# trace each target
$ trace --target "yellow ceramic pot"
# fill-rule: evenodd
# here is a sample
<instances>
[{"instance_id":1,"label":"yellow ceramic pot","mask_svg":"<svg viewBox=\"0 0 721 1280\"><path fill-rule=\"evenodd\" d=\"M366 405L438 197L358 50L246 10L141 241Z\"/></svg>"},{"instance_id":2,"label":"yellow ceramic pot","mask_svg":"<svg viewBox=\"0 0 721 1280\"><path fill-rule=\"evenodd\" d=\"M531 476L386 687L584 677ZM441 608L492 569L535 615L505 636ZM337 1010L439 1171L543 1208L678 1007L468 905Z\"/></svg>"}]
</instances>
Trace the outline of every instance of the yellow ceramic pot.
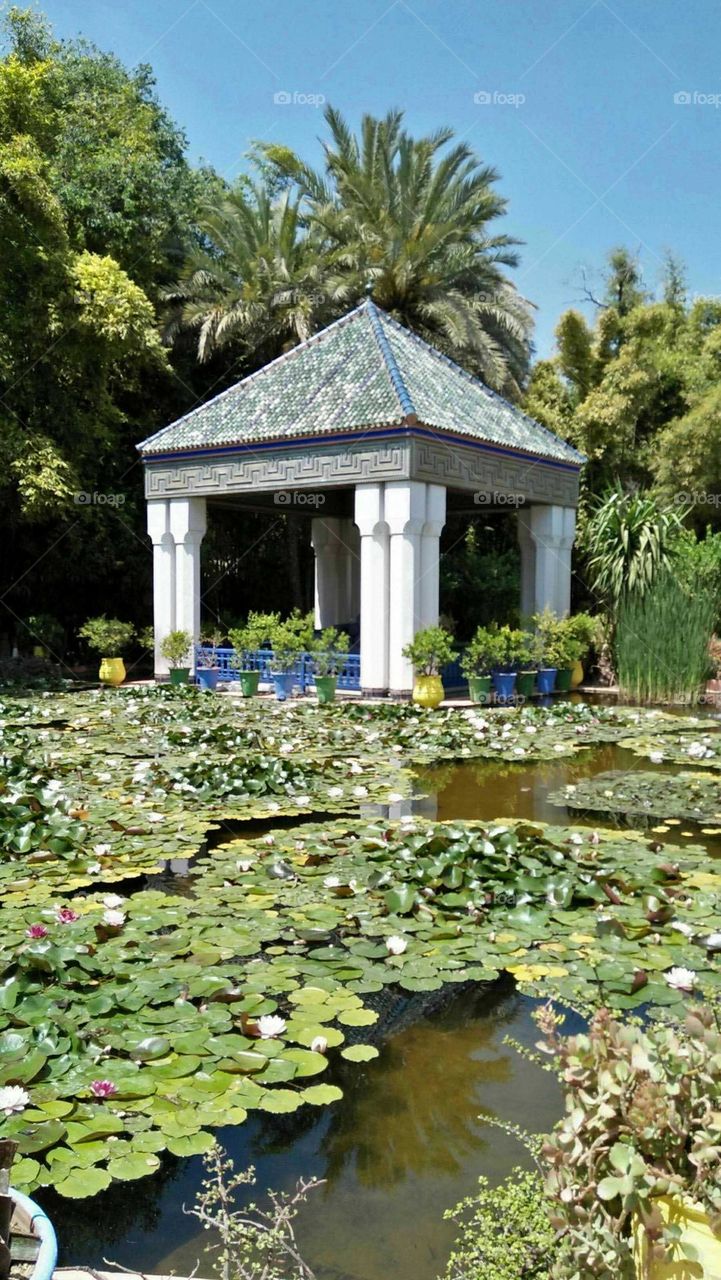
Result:
<instances>
[{"instance_id":1,"label":"yellow ceramic pot","mask_svg":"<svg viewBox=\"0 0 721 1280\"><path fill-rule=\"evenodd\" d=\"M583 682L584 676L583 666L580 660L577 660L574 665L572 671L571 684L571 688L576 688Z\"/></svg>"},{"instance_id":2,"label":"yellow ceramic pot","mask_svg":"<svg viewBox=\"0 0 721 1280\"><path fill-rule=\"evenodd\" d=\"M691 1201L669 1196L660 1198L656 1201L665 1222L680 1230L682 1242L695 1248L699 1266L704 1269L692 1273L707 1280L714 1280L721 1275L721 1239L712 1233L707 1215L702 1208ZM681 1255L679 1249L674 1249L672 1261L659 1263L649 1259L648 1243L643 1225L636 1217L634 1224L634 1259L637 1277L641 1280L689 1280L691 1273L688 1260Z\"/></svg>"},{"instance_id":3,"label":"yellow ceramic pot","mask_svg":"<svg viewBox=\"0 0 721 1280\"><path fill-rule=\"evenodd\" d=\"M113 658L102 658L99 671L99 678L102 683L113 686L120 686L126 677L126 671L122 657L115 657Z\"/></svg>"},{"instance_id":4,"label":"yellow ceramic pot","mask_svg":"<svg viewBox=\"0 0 721 1280\"><path fill-rule=\"evenodd\" d=\"M428 708L436 708L444 699L444 688L440 675L416 676L413 692L413 703Z\"/></svg>"}]
</instances>

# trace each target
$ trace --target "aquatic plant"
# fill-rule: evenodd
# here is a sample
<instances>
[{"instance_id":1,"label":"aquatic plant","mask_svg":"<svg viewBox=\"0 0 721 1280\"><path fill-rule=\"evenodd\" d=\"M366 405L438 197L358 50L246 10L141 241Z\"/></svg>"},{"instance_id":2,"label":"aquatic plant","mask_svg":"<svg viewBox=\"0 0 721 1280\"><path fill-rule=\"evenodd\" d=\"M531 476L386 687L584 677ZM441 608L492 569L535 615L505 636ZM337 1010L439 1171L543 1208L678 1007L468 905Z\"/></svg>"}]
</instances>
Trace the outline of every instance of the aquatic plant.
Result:
<instances>
[{"instance_id":1,"label":"aquatic plant","mask_svg":"<svg viewBox=\"0 0 721 1280\"><path fill-rule=\"evenodd\" d=\"M676 825L681 818L694 823L712 823L721 831L721 779L702 774L632 771L609 771L582 779L550 794L548 798L551 803L582 811L648 819L671 819L671 825ZM659 749L656 762L661 763L664 758L663 750ZM661 833L671 830L668 825L662 825Z\"/></svg>"},{"instance_id":2,"label":"aquatic plant","mask_svg":"<svg viewBox=\"0 0 721 1280\"><path fill-rule=\"evenodd\" d=\"M618 606L615 648L618 682L622 697L640 703L665 702L693 704L706 680L709 666L708 649L719 605L709 585L699 582L693 590L670 572L660 572L644 593L630 590L623 596Z\"/></svg>"},{"instance_id":3,"label":"aquatic plant","mask_svg":"<svg viewBox=\"0 0 721 1280\"><path fill-rule=\"evenodd\" d=\"M550 1267L557 1249L556 1234L551 1222L542 1179L538 1172L518 1168L493 1188L486 1177L480 1177L478 1191L444 1213L444 1218L457 1224L459 1231L444 1273L444 1280L550 1280Z\"/></svg>"}]
</instances>

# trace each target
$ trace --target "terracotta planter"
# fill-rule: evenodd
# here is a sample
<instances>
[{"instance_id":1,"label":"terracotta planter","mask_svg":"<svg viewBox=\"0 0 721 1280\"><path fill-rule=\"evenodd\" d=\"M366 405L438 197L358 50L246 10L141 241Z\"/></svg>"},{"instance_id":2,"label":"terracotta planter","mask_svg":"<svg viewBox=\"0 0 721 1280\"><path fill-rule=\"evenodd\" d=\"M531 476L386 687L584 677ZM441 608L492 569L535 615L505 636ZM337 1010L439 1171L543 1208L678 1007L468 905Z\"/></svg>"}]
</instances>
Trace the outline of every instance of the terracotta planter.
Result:
<instances>
[{"instance_id":1,"label":"terracotta planter","mask_svg":"<svg viewBox=\"0 0 721 1280\"><path fill-rule=\"evenodd\" d=\"M691 1201L675 1197L661 1197L656 1201L665 1222L680 1231L680 1241L695 1248L699 1270L690 1271L688 1260L675 1248L672 1261L659 1263L649 1260L647 1239L644 1227L637 1217L634 1221L634 1261L638 1280L688 1280L693 1273L710 1280L721 1276L721 1238L713 1234L705 1211Z\"/></svg>"},{"instance_id":2,"label":"terracotta planter","mask_svg":"<svg viewBox=\"0 0 721 1280\"><path fill-rule=\"evenodd\" d=\"M116 687L122 684L126 677L126 669L122 658L117 657L113 658L102 658L99 670L99 679L104 684Z\"/></svg>"},{"instance_id":3,"label":"terracotta planter","mask_svg":"<svg viewBox=\"0 0 721 1280\"><path fill-rule=\"evenodd\" d=\"M416 676L413 692L413 703L428 708L436 708L444 699L444 688L440 675Z\"/></svg>"}]
</instances>

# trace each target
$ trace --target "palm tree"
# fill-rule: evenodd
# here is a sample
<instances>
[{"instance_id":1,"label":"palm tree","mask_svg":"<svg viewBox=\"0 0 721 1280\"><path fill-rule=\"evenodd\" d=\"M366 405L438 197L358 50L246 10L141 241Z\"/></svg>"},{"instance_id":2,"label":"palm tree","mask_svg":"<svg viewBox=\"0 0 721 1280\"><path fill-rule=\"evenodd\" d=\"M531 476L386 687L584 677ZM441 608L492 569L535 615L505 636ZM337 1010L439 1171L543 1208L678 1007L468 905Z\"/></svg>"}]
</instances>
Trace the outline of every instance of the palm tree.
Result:
<instances>
[{"instance_id":1,"label":"palm tree","mask_svg":"<svg viewBox=\"0 0 721 1280\"><path fill-rule=\"evenodd\" d=\"M265 145L261 154L308 199L306 224L328 244L328 296L337 310L343 310L370 291L378 305L498 389L515 396L529 364L531 309L501 269L517 264L516 241L504 234L489 235L488 225L504 213L507 202L493 190L499 174L483 164L465 143L454 144L451 129L440 129L431 136L413 139L402 128L403 113L393 110L382 120L366 115L357 139L338 112L329 106L325 114L332 138L325 144L325 174L319 174L286 150Z\"/></svg>"},{"instance_id":2,"label":"palm tree","mask_svg":"<svg viewBox=\"0 0 721 1280\"><path fill-rule=\"evenodd\" d=\"M171 310L165 338L172 342L185 332L197 337L197 358L203 363L229 346L249 353L256 364L274 357L307 338L333 316L328 309L324 259L317 231L302 224L299 207L302 197L285 190L275 199L270 187L246 183L226 193L218 203L203 207L198 221L203 243L188 255L179 282L164 293Z\"/></svg>"}]
</instances>

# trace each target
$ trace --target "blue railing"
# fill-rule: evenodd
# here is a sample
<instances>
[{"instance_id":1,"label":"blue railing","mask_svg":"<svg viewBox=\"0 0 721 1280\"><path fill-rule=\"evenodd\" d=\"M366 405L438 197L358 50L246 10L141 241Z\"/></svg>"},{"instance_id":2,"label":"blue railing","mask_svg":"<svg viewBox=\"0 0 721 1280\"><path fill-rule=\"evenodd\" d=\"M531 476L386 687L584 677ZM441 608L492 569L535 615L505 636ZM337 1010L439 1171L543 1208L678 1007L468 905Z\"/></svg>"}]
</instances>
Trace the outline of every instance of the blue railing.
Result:
<instances>
[{"instance_id":1,"label":"blue railing","mask_svg":"<svg viewBox=\"0 0 721 1280\"><path fill-rule=\"evenodd\" d=\"M196 665L208 665L212 657L212 665L220 671L219 678L220 682L238 681L240 671L232 664L237 654L233 648L216 648L213 655L212 648L198 644L195 649L196 657ZM274 652L270 649L262 649L245 654L244 669L260 671L260 684L272 685L271 666ZM345 659L337 680L337 688L343 690L360 690L360 654L348 654ZM315 685L314 663L313 656L306 651L300 657L294 669L295 680L302 692Z\"/></svg>"}]
</instances>

